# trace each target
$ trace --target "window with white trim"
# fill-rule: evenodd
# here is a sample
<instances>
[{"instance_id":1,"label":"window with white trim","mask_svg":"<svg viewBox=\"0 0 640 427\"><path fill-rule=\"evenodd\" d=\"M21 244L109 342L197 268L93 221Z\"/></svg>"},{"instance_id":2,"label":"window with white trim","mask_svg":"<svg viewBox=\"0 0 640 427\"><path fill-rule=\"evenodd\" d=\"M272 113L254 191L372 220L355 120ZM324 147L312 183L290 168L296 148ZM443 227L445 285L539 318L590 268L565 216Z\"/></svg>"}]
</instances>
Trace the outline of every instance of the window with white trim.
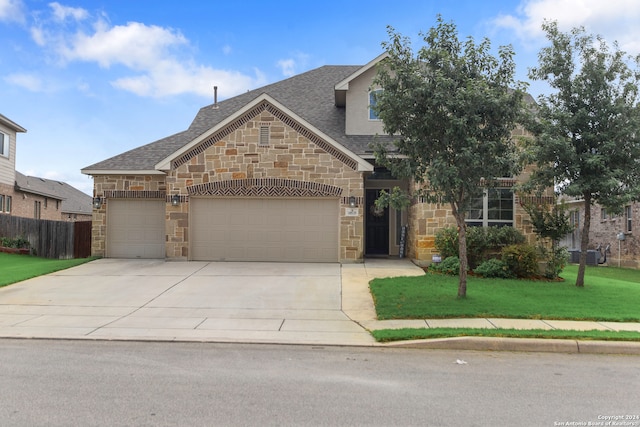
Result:
<instances>
[{"instance_id":1,"label":"window with white trim","mask_svg":"<svg viewBox=\"0 0 640 427\"><path fill-rule=\"evenodd\" d=\"M377 121L380 120L377 114L374 110L375 105L377 104L376 99L376 95L382 92L382 89L376 89L378 90L373 90L369 92L369 108L368 106L369 114L369 120L373 120Z\"/></svg>"},{"instance_id":2,"label":"window with white trim","mask_svg":"<svg viewBox=\"0 0 640 427\"><path fill-rule=\"evenodd\" d=\"M9 135L8 135L4 133L0 132L0 156L1 156L9 158L10 142Z\"/></svg>"},{"instance_id":3,"label":"window with white trim","mask_svg":"<svg viewBox=\"0 0 640 427\"><path fill-rule=\"evenodd\" d=\"M473 199L470 204L470 208L466 213L466 220L467 225L484 227L495 226L514 226L514 192L510 189L485 189L483 196Z\"/></svg>"},{"instance_id":4,"label":"window with white trim","mask_svg":"<svg viewBox=\"0 0 640 427\"><path fill-rule=\"evenodd\" d=\"M625 206L624 210L625 212L625 231L627 232L631 232L632 230L632 207L630 206Z\"/></svg>"}]
</instances>

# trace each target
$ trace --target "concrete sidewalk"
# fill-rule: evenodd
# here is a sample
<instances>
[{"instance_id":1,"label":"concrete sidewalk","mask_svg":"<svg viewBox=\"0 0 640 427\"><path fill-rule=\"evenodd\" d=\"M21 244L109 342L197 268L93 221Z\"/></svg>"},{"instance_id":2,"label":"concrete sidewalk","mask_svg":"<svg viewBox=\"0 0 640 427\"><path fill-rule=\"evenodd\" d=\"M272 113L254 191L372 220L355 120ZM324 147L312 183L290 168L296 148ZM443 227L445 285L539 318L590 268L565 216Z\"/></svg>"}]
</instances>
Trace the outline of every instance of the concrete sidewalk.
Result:
<instances>
[{"instance_id":1,"label":"concrete sidewalk","mask_svg":"<svg viewBox=\"0 0 640 427\"><path fill-rule=\"evenodd\" d=\"M204 262L166 262L162 260L123 260L101 259L81 266L33 279L0 289L0 338L36 338L120 340L187 341L407 347L489 350L585 352L640 354L640 343L560 340L484 338L468 337L379 344L368 334L370 330L405 328L454 327L535 329L616 330L640 331L640 323L590 322L514 319L461 319L377 320L368 285L373 278L423 275L423 270L406 259L368 259L362 264L214 263Z\"/></svg>"}]
</instances>

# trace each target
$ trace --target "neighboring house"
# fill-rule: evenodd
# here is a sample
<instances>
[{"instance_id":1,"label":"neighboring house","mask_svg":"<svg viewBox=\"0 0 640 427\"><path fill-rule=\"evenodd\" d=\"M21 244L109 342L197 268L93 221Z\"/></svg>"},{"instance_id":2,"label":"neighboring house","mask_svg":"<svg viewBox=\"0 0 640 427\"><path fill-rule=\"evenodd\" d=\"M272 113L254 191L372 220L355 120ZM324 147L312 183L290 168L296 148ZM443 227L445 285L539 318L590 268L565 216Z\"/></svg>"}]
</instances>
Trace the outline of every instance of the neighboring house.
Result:
<instances>
[{"instance_id":1,"label":"neighboring house","mask_svg":"<svg viewBox=\"0 0 640 427\"><path fill-rule=\"evenodd\" d=\"M92 219L92 198L67 184L53 180L26 176L15 170L16 148L16 134L27 130L0 114L0 214L31 218L64 221L87 221Z\"/></svg>"},{"instance_id":2,"label":"neighboring house","mask_svg":"<svg viewBox=\"0 0 640 427\"><path fill-rule=\"evenodd\" d=\"M606 257L606 261L608 265L636 268L640 268L640 240L637 235L640 231L640 203L633 203L623 207L622 214L612 214L602 207L596 204L591 207L591 220L589 236L589 250L599 249L601 262L604 261L605 249L609 247ZM584 200L567 200L567 204L570 222L575 226L575 230L560 243L571 251L580 251L580 240L584 222Z\"/></svg>"},{"instance_id":3,"label":"neighboring house","mask_svg":"<svg viewBox=\"0 0 640 427\"><path fill-rule=\"evenodd\" d=\"M364 66L324 66L276 83L201 108L187 130L86 167L81 171L94 178L93 256L203 260L320 262L361 262L366 256L398 256L400 249L402 227L408 226L405 252L408 257L429 262L434 253L434 234L442 227L456 224L447 205L416 202L406 211L376 210L374 203L380 191L398 186L408 189L410 182L396 180L383 168L376 166L370 143L374 141L390 142L393 138L383 135L383 126L371 109L371 85L382 55ZM476 225L512 225L531 235L525 214L512 190L516 178L503 180L503 187L478 200L468 220Z\"/></svg>"}]
</instances>

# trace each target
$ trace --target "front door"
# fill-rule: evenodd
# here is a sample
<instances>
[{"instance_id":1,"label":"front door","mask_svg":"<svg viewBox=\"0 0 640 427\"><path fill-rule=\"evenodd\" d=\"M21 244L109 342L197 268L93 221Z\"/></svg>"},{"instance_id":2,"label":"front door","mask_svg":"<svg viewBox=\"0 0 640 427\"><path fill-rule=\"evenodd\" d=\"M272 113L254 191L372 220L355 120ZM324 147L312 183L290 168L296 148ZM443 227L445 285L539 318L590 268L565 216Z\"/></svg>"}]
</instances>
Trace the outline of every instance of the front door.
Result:
<instances>
[{"instance_id":1,"label":"front door","mask_svg":"<svg viewBox=\"0 0 640 427\"><path fill-rule=\"evenodd\" d=\"M375 208L375 202L382 190L378 189L368 189L366 192L365 203L366 207L365 218L366 235L365 236L366 242L365 255L389 255L389 207L380 210Z\"/></svg>"}]
</instances>

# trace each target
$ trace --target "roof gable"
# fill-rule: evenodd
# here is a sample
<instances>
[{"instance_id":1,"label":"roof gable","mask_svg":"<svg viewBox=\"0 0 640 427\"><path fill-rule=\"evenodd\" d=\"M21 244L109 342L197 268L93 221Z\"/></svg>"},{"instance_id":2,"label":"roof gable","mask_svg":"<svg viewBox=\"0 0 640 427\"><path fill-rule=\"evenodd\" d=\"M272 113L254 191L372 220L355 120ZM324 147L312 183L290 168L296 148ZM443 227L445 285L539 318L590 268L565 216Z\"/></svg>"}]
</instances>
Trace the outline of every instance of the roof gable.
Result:
<instances>
[{"instance_id":1,"label":"roof gable","mask_svg":"<svg viewBox=\"0 0 640 427\"><path fill-rule=\"evenodd\" d=\"M291 126L299 128L297 130L323 149L350 166L355 170L372 170L372 165L334 140L301 117L265 93L253 100L195 139L156 164L155 168L161 170L169 170L184 163L239 127L257 116L266 109L277 115L281 111L280 117Z\"/></svg>"}]
</instances>

